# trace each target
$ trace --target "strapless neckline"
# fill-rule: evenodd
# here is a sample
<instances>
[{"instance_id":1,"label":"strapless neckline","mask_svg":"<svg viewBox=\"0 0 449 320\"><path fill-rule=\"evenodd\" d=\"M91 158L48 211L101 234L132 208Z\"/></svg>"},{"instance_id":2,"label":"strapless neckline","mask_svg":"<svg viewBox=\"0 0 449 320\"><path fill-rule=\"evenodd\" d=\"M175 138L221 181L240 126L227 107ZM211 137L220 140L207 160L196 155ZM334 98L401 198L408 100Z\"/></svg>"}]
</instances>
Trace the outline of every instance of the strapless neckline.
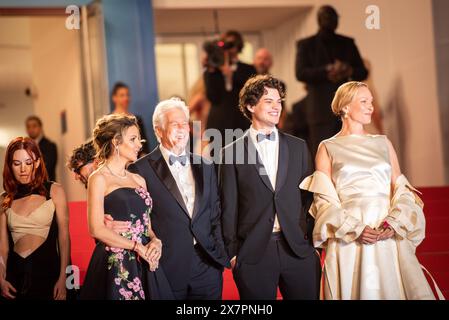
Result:
<instances>
[{"instance_id":1,"label":"strapless neckline","mask_svg":"<svg viewBox=\"0 0 449 320\"><path fill-rule=\"evenodd\" d=\"M139 186L137 187L120 187L115 189L104 196L106 198L115 192L119 190L133 190L135 191L143 187Z\"/></svg>"}]
</instances>

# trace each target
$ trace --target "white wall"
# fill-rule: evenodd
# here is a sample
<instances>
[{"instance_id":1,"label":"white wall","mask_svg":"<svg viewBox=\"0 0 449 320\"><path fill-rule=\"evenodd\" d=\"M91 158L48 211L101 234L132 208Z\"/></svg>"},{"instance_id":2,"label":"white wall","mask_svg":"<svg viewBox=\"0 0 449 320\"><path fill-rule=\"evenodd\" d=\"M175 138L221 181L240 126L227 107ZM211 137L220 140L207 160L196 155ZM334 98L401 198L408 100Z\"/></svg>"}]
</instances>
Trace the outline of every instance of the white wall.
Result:
<instances>
[{"instance_id":1,"label":"white wall","mask_svg":"<svg viewBox=\"0 0 449 320\"><path fill-rule=\"evenodd\" d=\"M9 143L13 138L26 135L25 127L24 123L27 116L33 112L33 99L25 95L25 89L32 86L32 73L29 22L28 18L6 17L1 17L0 20L0 192L3 191L2 173L6 148Z\"/></svg>"},{"instance_id":2,"label":"white wall","mask_svg":"<svg viewBox=\"0 0 449 320\"><path fill-rule=\"evenodd\" d=\"M46 135L58 145L57 181L62 183L67 194L69 201L85 200L85 191L81 184L73 181L73 174L65 168L65 163L73 148L81 144L85 139L84 135L85 129L81 70L80 39L79 30L66 30L65 25L65 17L48 17L42 18L32 17L30 21L30 31L33 73L33 82L36 87L38 96L34 104L35 114L42 118ZM67 120L67 132L62 135L61 130L60 114L65 110Z\"/></svg>"},{"instance_id":3,"label":"white wall","mask_svg":"<svg viewBox=\"0 0 449 320\"><path fill-rule=\"evenodd\" d=\"M446 0L432 0L432 6L434 33L437 68L437 73L438 99L440 107L440 122L442 129L442 137L449 137L449 124L446 119L449 119L449 72L449 21L447 18L449 11L449 2ZM449 141L444 138L443 143L446 182L449 182Z\"/></svg>"},{"instance_id":4,"label":"white wall","mask_svg":"<svg viewBox=\"0 0 449 320\"><path fill-rule=\"evenodd\" d=\"M85 189L78 183L74 182L72 175L65 167L65 163L73 148L84 141L84 124L82 99L79 31L70 31L65 28L65 17L59 17L0 17L0 168L3 169L5 148L14 137L26 135L24 122L27 116L35 114L42 118L46 135L58 145L57 181L62 183L70 201L85 199ZM66 110L68 131L63 135L61 134L60 117L61 110ZM24 93L26 87L31 87L34 97L27 97ZM2 183L0 176L0 191Z\"/></svg>"}]
</instances>

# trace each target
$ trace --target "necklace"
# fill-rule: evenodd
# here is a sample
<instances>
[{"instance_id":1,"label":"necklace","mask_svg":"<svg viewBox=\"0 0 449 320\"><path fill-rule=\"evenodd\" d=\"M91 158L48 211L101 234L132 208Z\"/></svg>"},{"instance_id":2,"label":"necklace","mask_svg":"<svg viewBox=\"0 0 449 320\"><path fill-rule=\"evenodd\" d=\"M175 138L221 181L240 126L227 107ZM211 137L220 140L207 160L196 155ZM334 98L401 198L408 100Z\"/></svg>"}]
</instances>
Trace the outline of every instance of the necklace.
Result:
<instances>
[{"instance_id":1,"label":"necklace","mask_svg":"<svg viewBox=\"0 0 449 320\"><path fill-rule=\"evenodd\" d=\"M105 162L105 165L108 170L112 175L121 179L126 179L127 177L127 172L125 168L125 174L122 176L119 175L113 172Z\"/></svg>"}]
</instances>

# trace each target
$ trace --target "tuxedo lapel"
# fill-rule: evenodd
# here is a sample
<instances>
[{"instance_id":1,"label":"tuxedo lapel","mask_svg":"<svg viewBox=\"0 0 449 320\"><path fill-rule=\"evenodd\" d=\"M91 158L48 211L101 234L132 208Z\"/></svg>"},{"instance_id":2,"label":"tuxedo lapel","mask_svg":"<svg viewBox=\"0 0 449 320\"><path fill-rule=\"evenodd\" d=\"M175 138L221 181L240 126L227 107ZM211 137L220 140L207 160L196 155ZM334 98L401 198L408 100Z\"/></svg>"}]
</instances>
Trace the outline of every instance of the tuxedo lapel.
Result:
<instances>
[{"instance_id":1,"label":"tuxedo lapel","mask_svg":"<svg viewBox=\"0 0 449 320\"><path fill-rule=\"evenodd\" d=\"M163 183L171 194L176 200L183 210L188 217L189 217L188 211L185 204L181 194L179 190L175 180L172 175L168 166L159 148L153 152L149 158L149 162L151 166L154 170L159 178Z\"/></svg>"},{"instance_id":2,"label":"tuxedo lapel","mask_svg":"<svg viewBox=\"0 0 449 320\"><path fill-rule=\"evenodd\" d=\"M250 165L256 170L257 174L265 185L269 189L274 193L273 187L269 179L268 175L255 146L251 139L248 129L246 136L244 137L245 151L248 156L247 160Z\"/></svg>"},{"instance_id":3,"label":"tuxedo lapel","mask_svg":"<svg viewBox=\"0 0 449 320\"><path fill-rule=\"evenodd\" d=\"M285 137L282 133L278 131L279 141L279 148L278 165L275 190L278 191L282 187L285 182L287 176L288 170L288 162L289 158L288 145Z\"/></svg>"},{"instance_id":4,"label":"tuxedo lapel","mask_svg":"<svg viewBox=\"0 0 449 320\"><path fill-rule=\"evenodd\" d=\"M201 163L196 163L193 159L194 155L190 153L190 160L193 177L195 181L195 194L194 207L192 217L193 220L195 218L200 208L203 192L204 184L203 169Z\"/></svg>"}]
</instances>

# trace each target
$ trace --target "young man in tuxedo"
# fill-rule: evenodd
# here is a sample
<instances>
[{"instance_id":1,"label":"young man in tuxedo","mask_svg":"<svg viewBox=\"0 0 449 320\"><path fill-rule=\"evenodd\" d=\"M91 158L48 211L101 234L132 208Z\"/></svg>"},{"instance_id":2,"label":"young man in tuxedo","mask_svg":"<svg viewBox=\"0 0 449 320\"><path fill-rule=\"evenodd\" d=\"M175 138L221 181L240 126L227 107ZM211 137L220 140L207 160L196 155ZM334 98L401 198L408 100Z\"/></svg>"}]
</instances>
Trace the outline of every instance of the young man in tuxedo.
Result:
<instances>
[{"instance_id":1,"label":"young man in tuxedo","mask_svg":"<svg viewBox=\"0 0 449 320\"><path fill-rule=\"evenodd\" d=\"M153 127L160 144L149 154L141 158L130 166L130 170L145 178L148 190L153 200L153 208L150 216L153 230L162 241L163 249L160 265L164 270L176 299L182 300L195 299L222 299L222 275L223 267L230 267L228 257L225 250L222 236L220 203L215 172L213 164L205 162L201 157L188 152L187 146L189 138L189 110L183 101L174 98L160 102L156 107L153 116Z\"/></svg>"},{"instance_id":2,"label":"young man in tuxedo","mask_svg":"<svg viewBox=\"0 0 449 320\"><path fill-rule=\"evenodd\" d=\"M219 186L221 197L223 234L226 248L231 261L234 277L241 299L275 299L278 286L284 299L319 299L320 264L318 255L312 245L310 233L312 224L301 196L300 183L310 172L309 151L304 141L281 132L276 128L282 111L281 103L285 93L280 81L268 75L259 75L248 80L240 93L240 109L251 122L251 128L239 139L222 149L222 157L219 169Z\"/></svg>"}]
</instances>

